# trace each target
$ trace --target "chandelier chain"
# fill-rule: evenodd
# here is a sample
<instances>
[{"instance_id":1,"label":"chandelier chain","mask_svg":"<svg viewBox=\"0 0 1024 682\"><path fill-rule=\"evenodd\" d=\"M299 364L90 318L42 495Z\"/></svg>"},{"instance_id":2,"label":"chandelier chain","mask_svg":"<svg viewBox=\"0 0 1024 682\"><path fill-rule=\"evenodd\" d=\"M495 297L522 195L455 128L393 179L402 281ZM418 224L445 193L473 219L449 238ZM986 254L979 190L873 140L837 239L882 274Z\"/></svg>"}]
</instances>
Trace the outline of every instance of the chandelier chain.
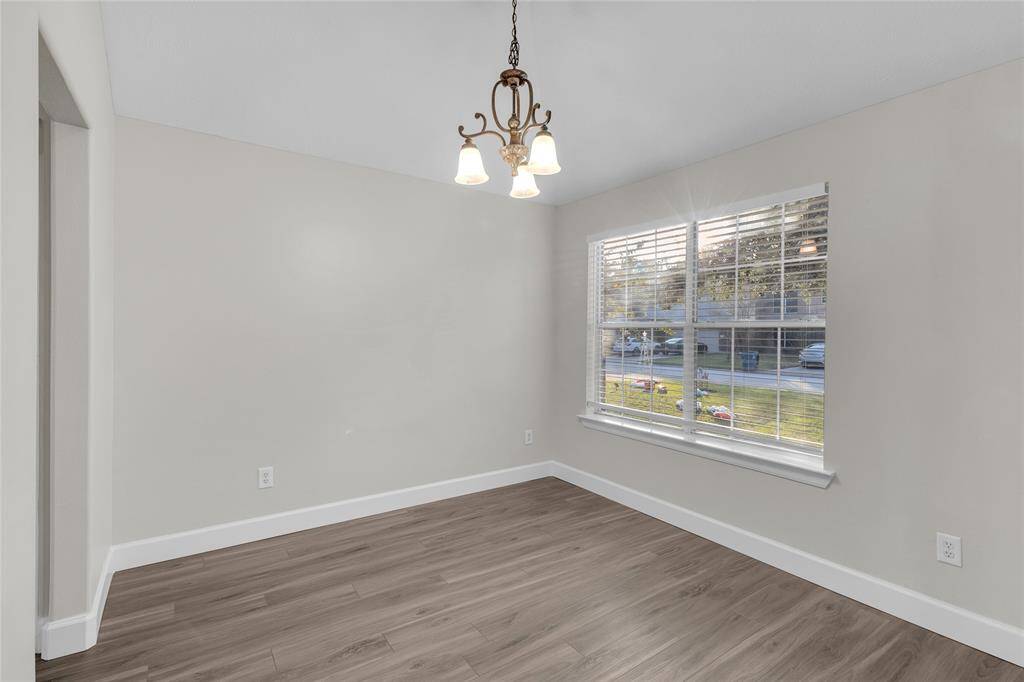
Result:
<instances>
[{"instance_id":1,"label":"chandelier chain","mask_svg":"<svg viewBox=\"0 0 1024 682\"><path fill-rule=\"evenodd\" d=\"M512 0L512 38L509 52L508 63L514 68L518 68L519 58L519 50L520 48L517 36L517 29L516 25L517 19L517 0Z\"/></svg>"}]
</instances>

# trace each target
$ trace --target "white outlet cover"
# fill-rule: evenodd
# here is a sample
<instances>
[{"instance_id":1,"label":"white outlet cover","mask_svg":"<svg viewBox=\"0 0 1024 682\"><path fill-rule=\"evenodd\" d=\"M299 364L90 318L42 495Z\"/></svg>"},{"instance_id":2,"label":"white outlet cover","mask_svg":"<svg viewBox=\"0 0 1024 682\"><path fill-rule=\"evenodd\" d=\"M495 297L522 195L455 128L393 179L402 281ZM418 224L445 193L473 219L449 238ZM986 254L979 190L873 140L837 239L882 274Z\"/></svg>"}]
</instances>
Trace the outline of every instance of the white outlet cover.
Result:
<instances>
[{"instance_id":1,"label":"white outlet cover","mask_svg":"<svg viewBox=\"0 0 1024 682\"><path fill-rule=\"evenodd\" d=\"M961 538L943 533L936 533L936 542L937 560L941 562L960 567L962 566L962 559Z\"/></svg>"},{"instance_id":2,"label":"white outlet cover","mask_svg":"<svg viewBox=\"0 0 1024 682\"><path fill-rule=\"evenodd\" d=\"M524 433L524 445L533 445L533 429L527 429Z\"/></svg>"},{"instance_id":3,"label":"white outlet cover","mask_svg":"<svg viewBox=\"0 0 1024 682\"><path fill-rule=\"evenodd\" d=\"M262 467L258 469L258 488L262 489L266 488L270 488L274 486L274 474L273 467Z\"/></svg>"}]
</instances>

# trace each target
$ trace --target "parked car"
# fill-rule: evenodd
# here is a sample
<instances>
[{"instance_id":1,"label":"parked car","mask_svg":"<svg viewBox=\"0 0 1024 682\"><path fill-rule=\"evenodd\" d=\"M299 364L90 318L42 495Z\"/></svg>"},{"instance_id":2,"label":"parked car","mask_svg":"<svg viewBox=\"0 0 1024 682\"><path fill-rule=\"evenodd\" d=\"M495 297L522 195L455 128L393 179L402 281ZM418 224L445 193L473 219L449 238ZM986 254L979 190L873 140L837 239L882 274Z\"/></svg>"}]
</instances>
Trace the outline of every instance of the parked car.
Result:
<instances>
[{"instance_id":1,"label":"parked car","mask_svg":"<svg viewBox=\"0 0 1024 682\"><path fill-rule=\"evenodd\" d=\"M668 354L682 355L684 351L684 338L671 338L666 340L662 346L663 351ZM695 345L695 349L697 353L705 353L709 350L707 344L702 342L697 342Z\"/></svg>"},{"instance_id":2,"label":"parked car","mask_svg":"<svg viewBox=\"0 0 1024 682\"><path fill-rule=\"evenodd\" d=\"M642 350L643 341L634 337L623 337L614 342L612 347L612 351L618 353L628 353L639 354Z\"/></svg>"},{"instance_id":3,"label":"parked car","mask_svg":"<svg viewBox=\"0 0 1024 682\"><path fill-rule=\"evenodd\" d=\"M819 367L824 368L825 358L825 343L816 343L808 346L799 353L800 366L806 368L811 367Z\"/></svg>"},{"instance_id":4,"label":"parked car","mask_svg":"<svg viewBox=\"0 0 1024 682\"><path fill-rule=\"evenodd\" d=\"M635 337L624 337L616 341L612 347L612 351L618 353L630 353L635 355L639 355L643 352L650 352L654 353L659 352L661 346L659 343Z\"/></svg>"}]
</instances>

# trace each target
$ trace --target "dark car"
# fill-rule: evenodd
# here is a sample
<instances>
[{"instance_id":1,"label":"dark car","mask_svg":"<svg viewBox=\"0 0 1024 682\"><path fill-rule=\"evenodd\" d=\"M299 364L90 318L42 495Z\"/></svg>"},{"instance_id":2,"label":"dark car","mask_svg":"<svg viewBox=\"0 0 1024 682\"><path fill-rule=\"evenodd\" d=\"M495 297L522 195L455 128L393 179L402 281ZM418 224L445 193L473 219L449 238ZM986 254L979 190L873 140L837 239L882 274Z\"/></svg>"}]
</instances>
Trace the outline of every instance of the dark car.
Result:
<instances>
[{"instance_id":1,"label":"dark car","mask_svg":"<svg viewBox=\"0 0 1024 682\"><path fill-rule=\"evenodd\" d=\"M667 339L662 345L662 351L668 354L682 355L684 350L684 339L680 337ZM697 353L706 353L708 348L706 343L698 342L695 345Z\"/></svg>"}]
</instances>

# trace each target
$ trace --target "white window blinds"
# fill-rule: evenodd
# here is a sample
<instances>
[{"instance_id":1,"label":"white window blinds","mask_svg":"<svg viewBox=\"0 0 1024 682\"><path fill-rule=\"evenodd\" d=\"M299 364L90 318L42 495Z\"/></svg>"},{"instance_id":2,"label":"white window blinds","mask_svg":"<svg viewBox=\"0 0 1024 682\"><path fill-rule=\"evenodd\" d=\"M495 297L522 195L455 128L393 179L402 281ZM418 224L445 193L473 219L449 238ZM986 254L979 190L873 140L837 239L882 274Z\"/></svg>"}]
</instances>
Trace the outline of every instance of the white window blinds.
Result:
<instances>
[{"instance_id":1,"label":"white window blinds","mask_svg":"<svg viewBox=\"0 0 1024 682\"><path fill-rule=\"evenodd\" d=\"M681 435L700 434L820 453L824 434L824 391L828 193L822 185L816 191L733 211L725 210L703 219L592 241L590 247L588 407L591 411L678 430Z\"/></svg>"}]
</instances>

